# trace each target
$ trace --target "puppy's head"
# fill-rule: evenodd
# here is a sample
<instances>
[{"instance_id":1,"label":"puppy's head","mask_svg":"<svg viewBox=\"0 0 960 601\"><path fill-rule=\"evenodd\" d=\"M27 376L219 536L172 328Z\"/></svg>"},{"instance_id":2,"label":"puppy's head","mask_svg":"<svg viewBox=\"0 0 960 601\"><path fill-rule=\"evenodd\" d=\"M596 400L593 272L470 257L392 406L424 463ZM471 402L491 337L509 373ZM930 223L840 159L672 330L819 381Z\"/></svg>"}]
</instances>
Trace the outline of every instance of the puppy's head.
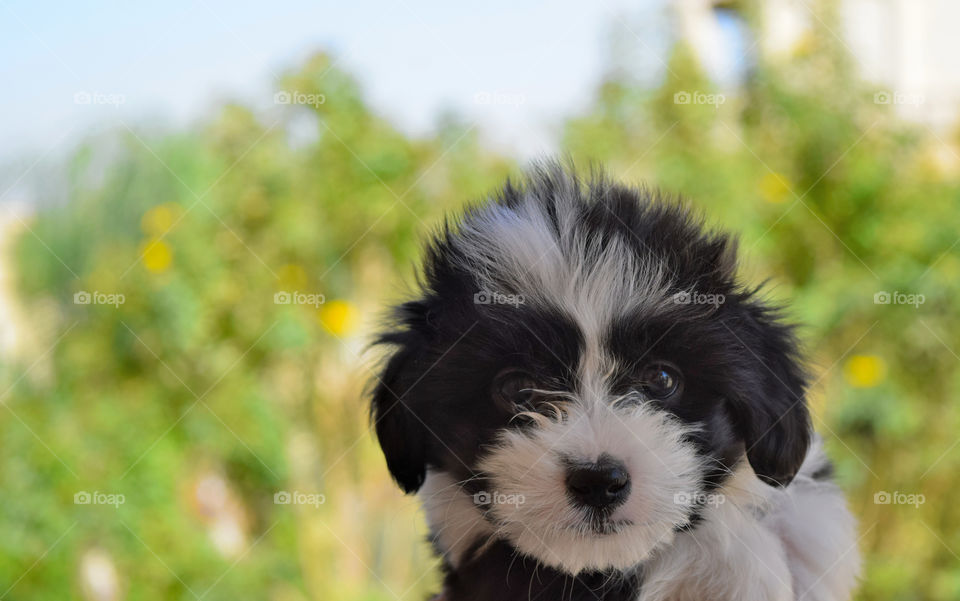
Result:
<instances>
[{"instance_id":1,"label":"puppy's head","mask_svg":"<svg viewBox=\"0 0 960 601\"><path fill-rule=\"evenodd\" d=\"M778 321L776 314L735 281L735 248L725 235L708 231L683 207L598 179L585 184L556 166L533 172L522 186L507 185L498 196L445 227L429 244L418 298L396 308L394 324L379 339L393 348L373 393L372 416L391 474L407 493L419 490L429 470L446 475L472 504L469 519L483 520L488 530L541 562L574 573L589 569L623 569L637 564L687 525L739 461L747 461L758 477L774 487L788 484L799 468L809 444L809 420L803 399L805 382L790 329Z\"/></svg>"}]
</instances>

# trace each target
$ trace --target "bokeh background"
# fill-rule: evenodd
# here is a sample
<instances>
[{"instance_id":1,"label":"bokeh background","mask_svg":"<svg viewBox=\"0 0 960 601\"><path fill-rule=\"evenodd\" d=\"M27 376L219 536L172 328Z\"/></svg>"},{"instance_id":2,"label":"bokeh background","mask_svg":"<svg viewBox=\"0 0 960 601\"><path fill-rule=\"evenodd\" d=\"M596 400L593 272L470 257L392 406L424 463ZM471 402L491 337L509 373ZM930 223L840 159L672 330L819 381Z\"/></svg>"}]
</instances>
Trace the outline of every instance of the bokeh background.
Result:
<instances>
[{"instance_id":1,"label":"bokeh background","mask_svg":"<svg viewBox=\"0 0 960 601\"><path fill-rule=\"evenodd\" d=\"M769 280L768 295L791 305L816 372L811 405L859 524L865 567L861 600L954 600L960 598L960 505L955 501L960 465L960 150L960 41L954 30L960 10L949 0L708 2L495 3L469 9L436 2L309 4L164 3L163 7L78 3L69 6L1 0L0 73L4 82L0 174L0 404L0 599L423 600L440 580L416 504L393 487L369 429L362 392L375 359L364 350L382 304L401 297L413 279L421 238L439 224L442 214L486 193L537 155L569 155L583 167L602 162L616 177L677 193L740 236L746 279Z\"/></svg>"}]
</instances>

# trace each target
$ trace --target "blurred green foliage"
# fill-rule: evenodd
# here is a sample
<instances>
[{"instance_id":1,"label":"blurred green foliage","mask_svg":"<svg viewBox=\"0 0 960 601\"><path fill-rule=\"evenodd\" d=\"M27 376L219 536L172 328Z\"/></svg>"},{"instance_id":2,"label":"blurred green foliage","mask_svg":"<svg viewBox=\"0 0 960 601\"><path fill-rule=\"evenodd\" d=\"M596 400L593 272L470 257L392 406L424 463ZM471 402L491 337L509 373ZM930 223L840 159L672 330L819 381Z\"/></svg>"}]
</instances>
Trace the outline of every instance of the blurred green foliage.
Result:
<instances>
[{"instance_id":1,"label":"blurred green foliage","mask_svg":"<svg viewBox=\"0 0 960 601\"><path fill-rule=\"evenodd\" d=\"M25 364L8 370L0 430L5 450L0 462L4 507L0 517L0 579L9 599L99 598L89 588L90 574L116 573L123 599L420 599L436 585L437 577L414 501L394 490L368 429L361 393L371 363L361 352L380 307L411 281L420 241L445 211L482 196L517 166L482 147L470 125L447 117L433 136L412 140L370 110L357 83L321 53L287 76L282 89L324 99L311 105L283 105L263 116L233 104L190 132L171 133L124 130L80 147L68 165L69 204L42 210L21 234L14 253L18 291L30 323ZM788 58L756 65L741 92L714 104L677 104L676 93L717 94L684 47L677 47L661 86L650 90L621 75L602 82L590 110L564 124L562 148L582 166L601 162L619 179L648 183L688 198L715 222L740 233L747 280L772 279L771 297L789 303L817 368L812 406L860 524L866 568L860 600L960 599L960 511L951 499L960 465L958 388L960 262L957 246L960 193L957 158L943 141L920 126L903 124L857 80L832 35L821 31ZM874 504L877 491L923 493L921 506ZM874 304L879 291L925 295L922 305ZM80 491L124 495L120 505L74 503ZM77 292L123 295L122 305L76 304ZM323 495L321 503L277 504L273 496L284 491ZM323 304L283 304L277 294L324 295Z\"/></svg>"}]
</instances>

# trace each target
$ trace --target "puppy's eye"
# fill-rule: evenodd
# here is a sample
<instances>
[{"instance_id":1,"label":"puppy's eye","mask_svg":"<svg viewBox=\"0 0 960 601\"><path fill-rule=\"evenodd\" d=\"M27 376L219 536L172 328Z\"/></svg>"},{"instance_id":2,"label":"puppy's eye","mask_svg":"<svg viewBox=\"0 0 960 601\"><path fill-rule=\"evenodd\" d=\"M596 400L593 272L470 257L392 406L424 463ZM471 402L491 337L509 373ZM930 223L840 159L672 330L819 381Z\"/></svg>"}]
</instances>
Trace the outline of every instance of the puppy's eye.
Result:
<instances>
[{"instance_id":1,"label":"puppy's eye","mask_svg":"<svg viewBox=\"0 0 960 601\"><path fill-rule=\"evenodd\" d=\"M534 390L537 386L531 375L523 371L512 369L501 371L494 380L492 393L495 399L508 406L515 405L524 405L529 403L535 395Z\"/></svg>"},{"instance_id":2,"label":"puppy's eye","mask_svg":"<svg viewBox=\"0 0 960 601\"><path fill-rule=\"evenodd\" d=\"M677 367L670 363L662 361L658 361L648 364L641 373L641 388L650 398L659 399L666 399L677 394L681 387L682 377Z\"/></svg>"}]
</instances>

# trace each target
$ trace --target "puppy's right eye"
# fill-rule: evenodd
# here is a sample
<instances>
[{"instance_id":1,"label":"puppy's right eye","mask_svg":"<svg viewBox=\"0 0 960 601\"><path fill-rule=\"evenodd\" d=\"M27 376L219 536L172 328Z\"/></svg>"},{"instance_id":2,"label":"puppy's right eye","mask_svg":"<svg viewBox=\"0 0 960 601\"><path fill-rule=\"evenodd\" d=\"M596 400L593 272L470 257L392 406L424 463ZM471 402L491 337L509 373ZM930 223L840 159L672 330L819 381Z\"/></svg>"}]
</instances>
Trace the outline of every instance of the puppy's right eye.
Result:
<instances>
[{"instance_id":1,"label":"puppy's right eye","mask_svg":"<svg viewBox=\"0 0 960 601\"><path fill-rule=\"evenodd\" d=\"M662 361L655 361L645 367L642 374L642 389L649 397L654 399L665 400L675 395L682 387L682 378L678 368L670 363Z\"/></svg>"},{"instance_id":2,"label":"puppy's right eye","mask_svg":"<svg viewBox=\"0 0 960 601\"><path fill-rule=\"evenodd\" d=\"M494 380L492 392L495 399L506 406L528 405L535 395L536 383L531 375L521 370L510 369L500 372Z\"/></svg>"}]
</instances>

